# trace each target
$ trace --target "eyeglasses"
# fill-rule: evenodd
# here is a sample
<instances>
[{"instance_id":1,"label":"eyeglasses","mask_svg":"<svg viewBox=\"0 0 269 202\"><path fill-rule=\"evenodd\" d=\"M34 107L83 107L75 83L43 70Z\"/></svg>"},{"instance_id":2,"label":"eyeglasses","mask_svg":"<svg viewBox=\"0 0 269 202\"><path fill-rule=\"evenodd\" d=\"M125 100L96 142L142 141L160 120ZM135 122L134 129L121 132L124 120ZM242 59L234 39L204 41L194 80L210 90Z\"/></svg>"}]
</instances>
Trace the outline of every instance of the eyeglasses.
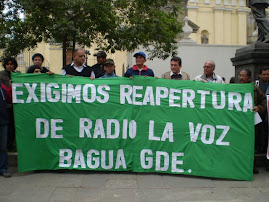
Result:
<instances>
[{"instance_id":1,"label":"eyeglasses","mask_svg":"<svg viewBox=\"0 0 269 202\"><path fill-rule=\"evenodd\" d=\"M238 77L247 78L249 76L240 74L239 73Z\"/></svg>"},{"instance_id":2,"label":"eyeglasses","mask_svg":"<svg viewBox=\"0 0 269 202\"><path fill-rule=\"evenodd\" d=\"M214 67L208 66L203 66L204 70L206 68L212 68Z\"/></svg>"}]
</instances>

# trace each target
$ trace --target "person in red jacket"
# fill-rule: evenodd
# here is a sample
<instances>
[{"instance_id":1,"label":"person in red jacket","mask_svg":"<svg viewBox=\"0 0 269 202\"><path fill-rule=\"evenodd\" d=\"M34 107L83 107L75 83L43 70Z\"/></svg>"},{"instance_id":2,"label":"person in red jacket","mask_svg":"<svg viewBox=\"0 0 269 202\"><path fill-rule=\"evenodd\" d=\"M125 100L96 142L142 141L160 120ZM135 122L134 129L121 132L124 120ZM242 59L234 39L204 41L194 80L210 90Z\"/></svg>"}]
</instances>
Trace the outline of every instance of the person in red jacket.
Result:
<instances>
[{"instance_id":1,"label":"person in red jacket","mask_svg":"<svg viewBox=\"0 0 269 202\"><path fill-rule=\"evenodd\" d=\"M134 75L138 75L149 76L154 77L154 73L152 69L149 68L145 65L144 64L146 61L146 54L142 51L135 54L134 55L135 59L136 57L136 65L132 66L134 67L128 69L124 75L124 77L132 77Z\"/></svg>"},{"instance_id":2,"label":"person in red jacket","mask_svg":"<svg viewBox=\"0 0 269 202\"><path fill-rule=\"evenodd\" d=\"M10 103L11 101L11 86L10 88L6 87L3 83L0 82L0 175L1 175L7 178L10 177L11 177L11 175L8 171L8 167L7 169L8 163L7 147L8 139L8 115L6 107L6 103Z\"/></svg>"}]
</instances>

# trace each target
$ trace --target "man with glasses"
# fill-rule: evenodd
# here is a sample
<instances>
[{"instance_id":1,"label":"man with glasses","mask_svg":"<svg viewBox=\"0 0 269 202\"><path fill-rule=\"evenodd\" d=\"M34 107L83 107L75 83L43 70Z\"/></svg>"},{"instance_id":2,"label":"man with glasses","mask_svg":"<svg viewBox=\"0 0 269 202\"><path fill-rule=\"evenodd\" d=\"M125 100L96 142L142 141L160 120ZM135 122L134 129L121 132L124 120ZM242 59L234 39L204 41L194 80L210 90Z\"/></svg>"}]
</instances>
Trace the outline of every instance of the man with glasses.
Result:
<instances>
[{"instance_id":1,"label":"man with glasses","mask_svg":"<svg viewBox=\"0 0 269 202\"><path fill-rule=\"evenodd\" d=\"M253 109L254 112L258 112L261 115L265 112L266 108L266 102L264 93L263 93L259 87L254 86L254 101L255 107ZM238 76L239 78L238 83L251 83L251 71L247 69L244 69L240 71Z\"/></svg>"},{"instance_id":2,"label":"man with glasses","mask_svg":"<svg viewBox=\"0 0 269 202\"><path fill-rule=\"evenodd\" d=\"M215 68L215 64L214 61L209 60L207 61L206 61L203 67L204 69L204 73L200 75L195 78L195 81L201 81L207 83L205 82L216 83L225 83L222 78L222 77L219 76L214 73Z\"/></svg>"},{"instance_id":3,"label":"man with glasses","mask_svg":"<svg viewBox=\"0 0 269 202\"><path fill-rule=\"evenodd\" d=\"M263 117L266 109L266 100L265 96L259 87L254 86L254 106L253 111L259 113L260 117ZM251 71L247 69L243 69L239 72L238 79L239 77L238 83L242 84L247 83L251 83ZM262 135L263 135L259 130L261 126L261 124L257 124L255 127L255 152L259 151L261 149L262 145ZM259 172L256 167L255 164L255 160L254 163L254 167L253 172L254 174L258 174Z\"/></svg>"}]
</instances>

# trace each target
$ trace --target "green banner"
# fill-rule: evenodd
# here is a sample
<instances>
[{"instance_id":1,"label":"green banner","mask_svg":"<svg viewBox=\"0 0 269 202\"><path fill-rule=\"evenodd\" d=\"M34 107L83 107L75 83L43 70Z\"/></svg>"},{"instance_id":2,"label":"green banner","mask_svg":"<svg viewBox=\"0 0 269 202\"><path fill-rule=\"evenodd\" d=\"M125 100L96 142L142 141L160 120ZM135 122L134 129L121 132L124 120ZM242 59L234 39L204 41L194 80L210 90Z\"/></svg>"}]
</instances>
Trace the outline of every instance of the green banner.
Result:
<instances>
[{"instance_id":1,"label":"green banner","mask_svg":"<svg viewBox=\"0 0 269 202\"><path fill-rule=\"evenodd\" d=\"M252 111L253 105L253 84L217 84L188 81L169 80L146 77L99 79L92 80L82 77L72 77L57 75L35 74L12 74L12 89L15 116L19 171L68 169L117 171L154 172L203 176L244 180L252 180L254 149L254 115Z\"/></svg>"}]
</instances>

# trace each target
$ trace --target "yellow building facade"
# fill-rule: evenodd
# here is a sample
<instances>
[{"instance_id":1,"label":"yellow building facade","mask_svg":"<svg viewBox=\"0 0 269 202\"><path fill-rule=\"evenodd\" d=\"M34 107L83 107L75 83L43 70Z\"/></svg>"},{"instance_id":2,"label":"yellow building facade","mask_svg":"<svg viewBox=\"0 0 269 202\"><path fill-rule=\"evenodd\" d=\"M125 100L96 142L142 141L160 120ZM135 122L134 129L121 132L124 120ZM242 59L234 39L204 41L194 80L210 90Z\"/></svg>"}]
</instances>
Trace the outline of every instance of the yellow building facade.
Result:
<instances>
[{"instance_id":1,"label":"yellow building facade","mask_svg":"<svg viewBox=\"0 0 269 202\"><path fill-rule=\"evenodd\" d=\"M208 44L231 45L247 45L247 17L250 12L250 9L246 7L246 0L189 0L187 6L187 14L189 19L200 28L189 36L190 38L199 44Z\"/></svg>"}]
</instances>

